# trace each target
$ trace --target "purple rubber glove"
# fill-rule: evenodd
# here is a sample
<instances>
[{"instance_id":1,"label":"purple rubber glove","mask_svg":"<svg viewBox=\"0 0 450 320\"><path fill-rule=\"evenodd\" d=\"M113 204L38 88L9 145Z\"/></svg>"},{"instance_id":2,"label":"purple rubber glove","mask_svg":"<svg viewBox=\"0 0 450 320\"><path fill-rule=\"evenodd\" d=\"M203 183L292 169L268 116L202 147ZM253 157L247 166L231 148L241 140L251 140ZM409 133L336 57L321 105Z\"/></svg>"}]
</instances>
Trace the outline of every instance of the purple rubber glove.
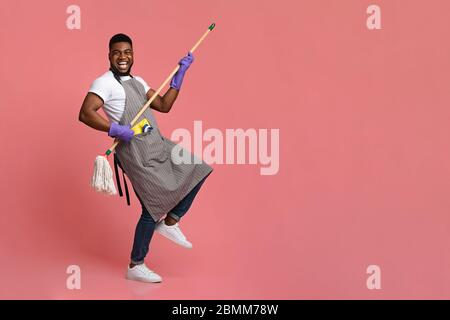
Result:
<instances>
[{"instance_id":1,"label":"purple rubber glove","mask_svg":"<svg viewBox=\"0 0 450 320\"><path fill-rule=\"evenodd\" d=\"M183 57L179 62L180 67L171 80L170 87L180 90L183 80L185 73L194 60L194 57L190 51L187 56Z\"/></svg>"},{"instance_id":2,"label":"purple rubber glove","mask_svg":"<svg viewBox=\"0 0 450 320\"><path fill-rule=\"evenodd\" d=\"M132 139L134 135L134 131L128 126L120 125L114 122L112 122L110 126L110 131L109 129L108 135L111 137L117 138L123 141L128 142Z\"/></svg>"}]
</instances>

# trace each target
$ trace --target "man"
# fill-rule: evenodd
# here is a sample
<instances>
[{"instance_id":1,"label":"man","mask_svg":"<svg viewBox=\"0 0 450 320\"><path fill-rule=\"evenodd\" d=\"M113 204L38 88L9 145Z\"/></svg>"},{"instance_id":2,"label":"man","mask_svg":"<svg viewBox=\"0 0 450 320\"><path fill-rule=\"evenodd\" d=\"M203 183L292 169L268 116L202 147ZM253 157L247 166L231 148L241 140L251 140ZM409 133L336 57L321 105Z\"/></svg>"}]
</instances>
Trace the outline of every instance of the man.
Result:
<instances>
[{"instance_id":1,"label":"man","mask_svg":"<svg viewBox=\"0 0 450 320\"><path fill-rule=\"evenodd\" d=\"M204 163L174 164L171 160L171 150L175 143L162 136L151 109L166 113L170 111L179 93L186 71L194 60L191 52L179 61L180 68L171 80L170 87L162 97L158 95L136 123L144 119L150 124L149 129L136 134L130 126L132 120L143 106L155 93L143 79L130 73L133 65L133 52L132 41L126 34L116 34L109 41L109 54L110 70L94 81L85 98L80 111L79 120L92 128L106 132L112 137L121 140L115 151L115 160L127 175L142 206L142 213L136 227L131 257L126 275L127 279L148 282L162 282L161 277L145 265L144 261L154 230L183 247L192 248L192 244L186 238L179 228L179 221L188 210L205 179L212 172L212 168ZM108 119L104 119L97 111L103 107Z\"/></svg>"}]
</instances>

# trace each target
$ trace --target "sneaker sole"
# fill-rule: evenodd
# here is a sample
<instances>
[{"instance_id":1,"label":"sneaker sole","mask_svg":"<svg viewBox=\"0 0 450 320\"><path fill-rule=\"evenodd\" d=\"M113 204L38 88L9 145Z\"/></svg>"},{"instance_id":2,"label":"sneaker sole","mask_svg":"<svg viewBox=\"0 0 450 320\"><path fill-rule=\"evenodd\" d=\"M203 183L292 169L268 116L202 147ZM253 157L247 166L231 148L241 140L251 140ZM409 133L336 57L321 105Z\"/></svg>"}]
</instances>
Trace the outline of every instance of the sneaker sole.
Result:
<instances>
[{"instance_id":1,"label":"sneaker sole","mask_svg":"<svg viewBox=\"0 0 450 320\"><path fill-rule=\"evenodd\" d=\"M171 238L165 234L157 230L158 233L163 236L169 240L170 240L176 244L185 248L190 249L193 247L192 244L190 245L178 242L175 240Z\"/></svg>"},{"instance_id":2,"label":"sneaker sole","mask_svg":"<svg viewBox=\"0 0 450 320\"><path fill-rule=\"evenodd\" d=\"M126 279L129 280L142 282L149 283L161 283L162 281L162 279L156 280L151 280L144 278L140 278L130 277L127 275L126 274Z\"/></svg>"}]
</instances>

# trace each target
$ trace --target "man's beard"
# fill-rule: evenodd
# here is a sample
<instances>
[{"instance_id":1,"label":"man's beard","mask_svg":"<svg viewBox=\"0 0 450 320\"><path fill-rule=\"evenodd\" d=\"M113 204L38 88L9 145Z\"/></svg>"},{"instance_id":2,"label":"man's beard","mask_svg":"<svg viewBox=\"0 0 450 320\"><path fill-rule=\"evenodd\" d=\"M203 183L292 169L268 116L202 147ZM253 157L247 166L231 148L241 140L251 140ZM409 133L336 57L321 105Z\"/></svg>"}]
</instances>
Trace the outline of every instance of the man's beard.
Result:
<instances>
[{"instance_id":1,"label":"man's beard","mask_svg":"<svg viewBox=\"0 0 450 320\"><path fill-rule=\"evenodd\" d=\"M114 73L120 76L128 76L130 75L133 64L132 62L130 65L130 67L129 67L127 72L126 73L122 72L119 70L118 70L111 62L110 67Z\"/></svg>"}]
</instances>

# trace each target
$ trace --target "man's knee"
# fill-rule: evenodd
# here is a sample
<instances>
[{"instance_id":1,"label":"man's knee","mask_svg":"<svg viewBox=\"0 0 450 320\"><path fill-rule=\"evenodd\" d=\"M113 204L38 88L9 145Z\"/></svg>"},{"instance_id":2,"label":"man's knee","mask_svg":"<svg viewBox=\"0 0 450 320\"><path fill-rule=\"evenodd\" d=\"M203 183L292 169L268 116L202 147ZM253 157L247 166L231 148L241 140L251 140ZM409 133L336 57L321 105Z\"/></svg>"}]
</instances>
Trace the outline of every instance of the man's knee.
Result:
<instances>
[{"instance_id":1,"label":"man's knee","mask_svg":"<svg viewBox=\"0 0 450 320\"><path fill-rule=\"evenodd\" d=\"M150 221L154 223L155 223L155 222L153 218L146 208L144 207L146 206L142 205L142 211L141 218L146 219L144 220Z\"/></svg>"}]
</instances>

